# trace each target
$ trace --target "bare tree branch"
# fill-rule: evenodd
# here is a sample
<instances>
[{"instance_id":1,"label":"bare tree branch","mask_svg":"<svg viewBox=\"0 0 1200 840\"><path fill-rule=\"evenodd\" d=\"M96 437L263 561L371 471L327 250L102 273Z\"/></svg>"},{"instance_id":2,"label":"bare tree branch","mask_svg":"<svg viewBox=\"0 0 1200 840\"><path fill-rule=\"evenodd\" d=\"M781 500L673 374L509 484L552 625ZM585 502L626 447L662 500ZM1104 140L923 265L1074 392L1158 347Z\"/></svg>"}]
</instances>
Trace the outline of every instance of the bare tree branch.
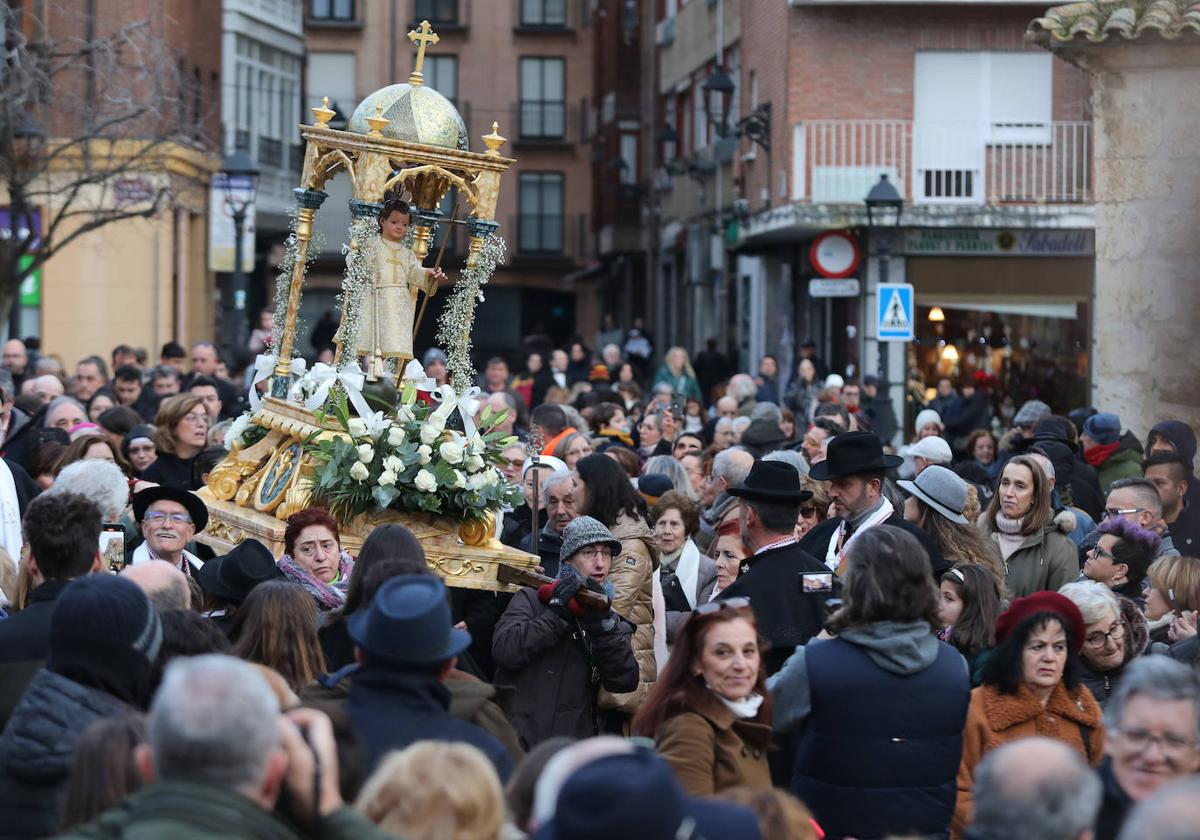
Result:
<instances>
[{"instance_id":1,"label":"bare tree branch","mask_svg":"<svg viewBox=\"0 0 1200 840\"><path fill-rule=\"evenodd\" d=\"M138 218L151 218L173 205L184 184L170 165L183 154L218 151L205 113L196 113L199 91L168 43L154 32L150 20L137 20L90 38L75 4L37 3L41 18L33 18L33 4L0 4L7 40L0 58L0 177L10 193L10 228L0 233L0 312L15 299L21 282L69 244L107 225ZM119 183L132 178L151 187L130 203L117 194Z\"/></svg>"}]
</instances>

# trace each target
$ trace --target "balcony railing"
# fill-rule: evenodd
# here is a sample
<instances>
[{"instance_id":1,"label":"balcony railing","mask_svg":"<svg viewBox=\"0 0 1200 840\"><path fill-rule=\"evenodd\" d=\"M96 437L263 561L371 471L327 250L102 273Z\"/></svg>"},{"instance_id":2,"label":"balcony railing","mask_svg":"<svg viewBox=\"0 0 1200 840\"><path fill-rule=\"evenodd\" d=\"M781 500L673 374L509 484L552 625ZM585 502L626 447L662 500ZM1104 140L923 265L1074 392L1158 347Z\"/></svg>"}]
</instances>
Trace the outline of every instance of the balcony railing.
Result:
<instances>
[{"instance_id":1,"label":"balcony railing","mask_svg":"<svg viewBox=\"0 0 1200 840\"><path fill-rule=\"evenodd\" d=\"M258 159L261 164L269 166L274 166L278 167L283 165L283 144L281 140L260 135L258 138Z\"/></svg>"},{"instance_id":2,"label":"balcony railing","mask_svg":"<svg viewBox=\"0 0 1200 840\"><path fill-rule=\"evenodd\" d=\"M594 252L590 225L587 213L567 214L551 214L523 213L509 216L507 239L510 247L521 257L570 259L576 262L590 259Z\"/></svg>"},{"instance_id":3,"label":"balcony railing","mask_svg":"<svg viewBox=\"0 0 1200 840\"><path fill-rule=\"evenodd\" d=\"M882 173L887 173L908 201L921 204L1089 203L1092 199L1092 139L1090 122L1052 122L1038 125L981 127L973 124L939 123L918 125L910 120L815 120L797 125L793 136L797 195L801 200L814 203L859 203Z\"/></svg>"},{"instance_id":4,"label":"balcony railing","mask_svg":"<svg viewBox=\"0 0 1200 840\"><path fill-rule=\"evenodd\" d=\"M523 100L513 105L509 124L516 124L518 131L517 142L555 144L564 143L571 144L584 142L588 135L587 110L576 103L559 100Z\"/></svg>"}]
</instances>

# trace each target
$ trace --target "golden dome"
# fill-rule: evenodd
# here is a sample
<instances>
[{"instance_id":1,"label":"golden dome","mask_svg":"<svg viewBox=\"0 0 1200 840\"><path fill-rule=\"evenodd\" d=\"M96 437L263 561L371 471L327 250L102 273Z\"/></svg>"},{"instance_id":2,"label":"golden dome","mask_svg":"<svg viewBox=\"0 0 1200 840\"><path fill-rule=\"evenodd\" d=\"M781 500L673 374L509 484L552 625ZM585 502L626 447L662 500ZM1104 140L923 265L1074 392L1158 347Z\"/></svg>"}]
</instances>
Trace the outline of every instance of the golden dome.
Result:
<instances>
[{"instance_id":1,"label":"golden dome","mask_svg":"<svg viewBox=\"0 0 1200 840\"><path fill-rule=\"evenodd\" d=\"M371 131L366 118L376 116L377 106L381 106L381 115L391 121L382 131L383 136L400 141L468 151L465 123L451 102L429 86L400 83L380 89L366 97L358 106L351 117L347 126L348 131L367 135Z\"/></svg>"}]
</instances>

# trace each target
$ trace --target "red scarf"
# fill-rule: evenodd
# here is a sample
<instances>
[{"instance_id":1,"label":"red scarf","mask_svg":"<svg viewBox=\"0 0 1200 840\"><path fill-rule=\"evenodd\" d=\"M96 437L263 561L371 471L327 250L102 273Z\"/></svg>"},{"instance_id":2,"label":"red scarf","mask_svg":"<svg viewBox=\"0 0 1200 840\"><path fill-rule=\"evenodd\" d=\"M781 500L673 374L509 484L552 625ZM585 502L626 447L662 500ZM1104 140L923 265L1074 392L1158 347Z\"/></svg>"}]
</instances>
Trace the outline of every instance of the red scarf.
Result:
<instances>
[{"instance_id":1,"label":"red scarf","mask_svg":"<svg viewBox=\"0 0 1200 840\"><path fill-rule=\"evenodd\" d=\"M1085 449L1083 454L1086 461L1093 467L1098 468L1112 455L1120 444L1120 439L1110 444L1098 445Z\"/></svg>"}]
</instances>

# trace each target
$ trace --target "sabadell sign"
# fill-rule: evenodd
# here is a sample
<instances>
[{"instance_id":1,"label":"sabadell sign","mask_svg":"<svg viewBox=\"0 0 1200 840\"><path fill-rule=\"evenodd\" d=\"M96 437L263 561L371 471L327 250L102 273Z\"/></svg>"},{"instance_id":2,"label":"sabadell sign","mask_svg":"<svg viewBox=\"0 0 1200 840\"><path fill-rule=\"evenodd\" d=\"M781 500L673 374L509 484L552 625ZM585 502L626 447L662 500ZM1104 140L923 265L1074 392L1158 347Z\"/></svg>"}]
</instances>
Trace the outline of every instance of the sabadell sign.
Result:
<instances>
[{"instance_id":1,"label":"sabadell sign","mask_svg":"<svg viewBox=\"0 0 1200 840\"><path fill-rule=\"evenodd\" d=\"M910 229L905 232L905 253L912 255L997 256L1091 256L1094 251L1093 231L1088 230L1016 230L994 229Z\"/></svg>"}]
</instances>

